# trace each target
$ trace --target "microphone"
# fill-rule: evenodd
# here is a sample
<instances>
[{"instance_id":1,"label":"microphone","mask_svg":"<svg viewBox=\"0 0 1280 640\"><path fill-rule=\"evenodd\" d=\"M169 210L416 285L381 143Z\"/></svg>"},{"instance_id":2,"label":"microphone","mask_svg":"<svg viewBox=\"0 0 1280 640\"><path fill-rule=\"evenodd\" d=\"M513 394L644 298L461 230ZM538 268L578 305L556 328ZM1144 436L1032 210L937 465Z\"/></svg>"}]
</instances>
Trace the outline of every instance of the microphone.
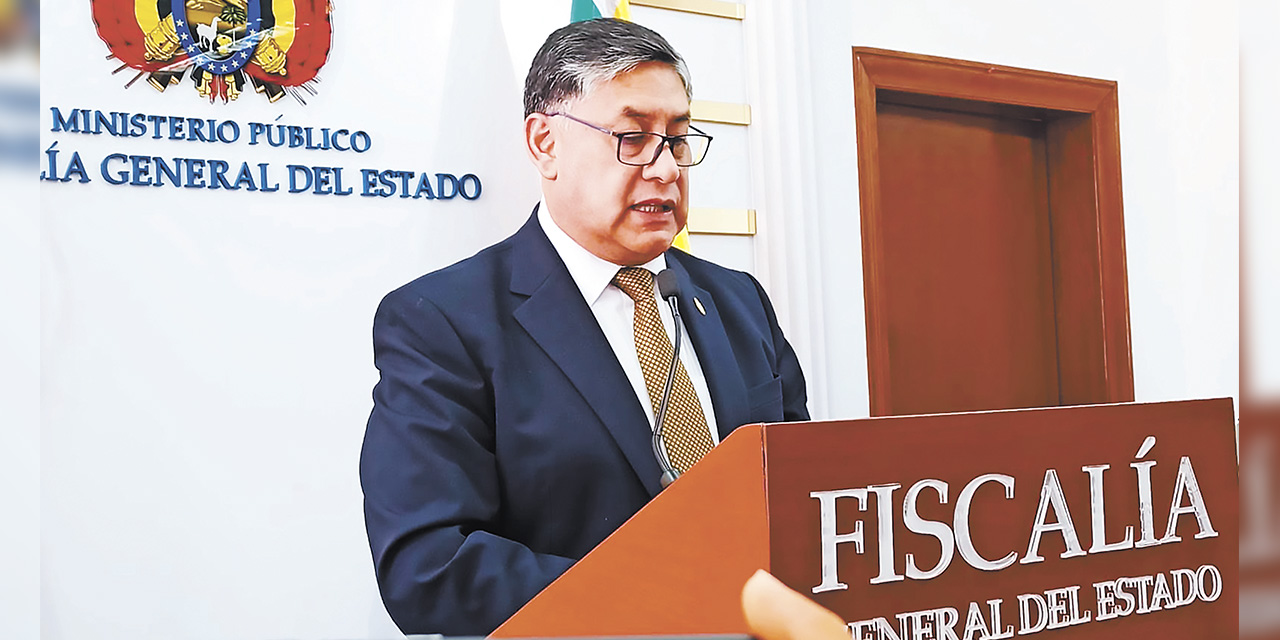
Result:
<instances>
[{"instance_id":1,"label":"microphone","mask_svg":"<svg viewBox=\"0 0 1280 640\"><path fill-rule=\"evenodd\" d=\"M654 454L663 470L661 485L663 489L680 476L671 463L663 445L663 436L664 420L673 386L674 379L678 363L682 336L680 315L678 308L678 297L680 293L680 284L674 272L669 269L665 269L655 275L655 279L660 297L669 303L674 321L674 342L673 353L660 402L655 418L652 442Z\"/></svg>"}]
</instances>

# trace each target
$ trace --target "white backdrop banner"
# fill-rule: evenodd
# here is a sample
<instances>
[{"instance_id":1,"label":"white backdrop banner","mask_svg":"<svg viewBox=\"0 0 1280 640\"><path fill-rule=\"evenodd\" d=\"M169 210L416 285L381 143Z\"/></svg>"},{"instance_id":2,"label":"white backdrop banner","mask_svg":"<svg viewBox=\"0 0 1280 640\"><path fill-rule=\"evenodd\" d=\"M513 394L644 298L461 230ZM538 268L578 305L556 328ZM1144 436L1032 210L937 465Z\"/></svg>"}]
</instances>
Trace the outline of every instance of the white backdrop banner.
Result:
<instances>
[{"instance_id":1,"label":"white backdrop banner","mask_svg":"<svg viewBox=\"0 0 1280 640\"><path fill-rule=\"evenodd\" d=\"M516 230L538 200L537 182L522 148L521 69L512 62L500 2L434 0L408 3L293 0L69 0L45 4L41 92L42 442L43 637L150 638L392 637L397 634L378 600L363 523L356 464L374 382L370 338L371 318L381 295L423 273L456 261ZM516 39L537 41L568 19L568 3L542 2L523 8L534 13Z\"/></svg>"}]
</instances>

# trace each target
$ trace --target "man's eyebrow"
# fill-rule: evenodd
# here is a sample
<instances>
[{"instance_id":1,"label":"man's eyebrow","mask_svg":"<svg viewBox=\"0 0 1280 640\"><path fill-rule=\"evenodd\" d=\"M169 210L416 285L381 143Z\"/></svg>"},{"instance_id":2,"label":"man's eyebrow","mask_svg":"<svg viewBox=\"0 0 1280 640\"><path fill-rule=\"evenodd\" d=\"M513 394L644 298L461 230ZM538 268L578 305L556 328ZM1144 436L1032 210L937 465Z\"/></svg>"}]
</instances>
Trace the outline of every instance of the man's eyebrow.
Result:
<instances>
[{"instance_id":1,"label":"man's eyebrow","mask_svg":"<svg viewBox=\"0 0 1280 640\"><path fill-rule=\"evenodd\" d=\"M623 107L622 113L623 117L638 120L651 120L654 116L652 113L639 110L633 107ZM686 112L672 119L671 122L681 123L688 122L692 120L690 112Z\"/></svg>"}]
</instances>

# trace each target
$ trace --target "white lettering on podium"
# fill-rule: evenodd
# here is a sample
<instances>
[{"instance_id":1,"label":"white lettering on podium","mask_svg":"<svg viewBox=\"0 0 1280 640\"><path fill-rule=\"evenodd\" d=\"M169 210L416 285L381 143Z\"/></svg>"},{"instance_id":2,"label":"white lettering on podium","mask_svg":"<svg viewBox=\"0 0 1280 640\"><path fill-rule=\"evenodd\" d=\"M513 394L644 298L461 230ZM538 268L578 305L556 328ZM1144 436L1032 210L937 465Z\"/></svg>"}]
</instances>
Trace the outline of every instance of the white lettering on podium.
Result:
<instances>
[{"instance_id":1,"label":"white lettering on podium","mask_svg":"<svg viewBox=\"0 0 1280 640\"><path fill-rule=\"evenodd\" d=\"M974 546L973 525L984 520L971 511L976 492L988 482L1002 485L1006 501L1015 499L1015 478L1007 474L989 473L972 478L958 494L950 522L922 518L919 503L926 488L937 494L939 505L948 504L950 485L939 478L922 478L910 486L904 494L900 509L895 509L895 495L902 483L880 483L863 487L809 492L809 497L818 500L821 567L821 580L812 593L849 589L840 576L839 552L842 544L853 543L854 554L865 553L866 516L839 519L849 501L840 498L853 498L860 513L868 513L869 499L873 494L878 573L868 580L872 585L911 580L932 580L948 571L957 552L968 566L983 571L1000 571L1016 563L1029 564L1044 562L1039 546L1047 534L1061 534L1064 546L1061 559L1182 542L1177 529L1182 516L1193 516L1198 527L1195 540L1217 537L1189 455L1181 457L1163 537L1156 538L1151 469L1158 463L1142 460L1155 445L1155 438L1148 436L1130 465L1135 470L1138 504L1136 541L1134 525L1126 525L1119 540L1107 541L1106 485L1104 479L1109 463L1079 467L1088 476L1091 545L1084 548L1071 515L1071 509L1056 469L1045 470L1036 512L1032 518L1027 549L1020 562L1016 550L992 561ZM937 564L927 569L920 567L913 552L903 555L905 572L898 571L895 535L895 513L901 513L903 527L912 534L934 538L941 549ZM1041 615L1038 601L1026 601L1026 615L1040 615L1030 626L1053 624L1057 614L1055 595L1047 593L1042 598L1045 609ZM1161 601L1178 602L1191 588L1174 581L1152 593ZM1139 597L1117 587L1105 594L1120 612L1128 600ZM853 522L851 531L838 532L838 522ZM1152 606L1145 599L1132 605L1138 610ZM1190 580L1184 574L1175 574L1175 579ZM1197 575L1200 582L1213 578ZM1107 615L1126 615L1107 610Z\"/></svg>"},{"instance_id":2,"label":"white lettering on podium","mask_svg":"<svg viewBox=\"0 0 1280 640\"><path fill-rule=\"evenodd\" d=\"M849 542L854 543L856 552L860 554L864 551L863 522L860 520L855 523L853 531L843 534L837 534L836 505L839 498L851 497L857 499L860 511L865 511L867 507L867 489L859 488L828 491L811 492L810 497L818 499L820 507L820 522L822 583L812 589L813 593L847 589L848 585L839 581L837 566L837 545Z\"/></svg>"}]
</instances>

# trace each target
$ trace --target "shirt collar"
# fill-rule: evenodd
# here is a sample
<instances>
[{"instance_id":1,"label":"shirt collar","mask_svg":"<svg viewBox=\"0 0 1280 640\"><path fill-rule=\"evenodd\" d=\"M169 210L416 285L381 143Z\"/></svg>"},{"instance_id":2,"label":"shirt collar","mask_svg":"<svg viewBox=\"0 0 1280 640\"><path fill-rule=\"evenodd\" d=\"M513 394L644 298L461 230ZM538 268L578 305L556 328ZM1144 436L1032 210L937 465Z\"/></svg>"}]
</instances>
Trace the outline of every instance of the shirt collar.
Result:
<instances>
[{"instance_id":1,"label":"shirt collar","mask_svg":"<svg viewBox=\"0 0 1280 640\"><path fill-rule=\"evenodd\" d=\"M544 198L538 208L538 220L545 234L566 266L572 278L589 306L593 305L610 284L622 265L618 265L598 257L580 245L558 226L552 218ZM640 266L656 274L667 267L665 253Z\"/></svg>"}]
</instances>

